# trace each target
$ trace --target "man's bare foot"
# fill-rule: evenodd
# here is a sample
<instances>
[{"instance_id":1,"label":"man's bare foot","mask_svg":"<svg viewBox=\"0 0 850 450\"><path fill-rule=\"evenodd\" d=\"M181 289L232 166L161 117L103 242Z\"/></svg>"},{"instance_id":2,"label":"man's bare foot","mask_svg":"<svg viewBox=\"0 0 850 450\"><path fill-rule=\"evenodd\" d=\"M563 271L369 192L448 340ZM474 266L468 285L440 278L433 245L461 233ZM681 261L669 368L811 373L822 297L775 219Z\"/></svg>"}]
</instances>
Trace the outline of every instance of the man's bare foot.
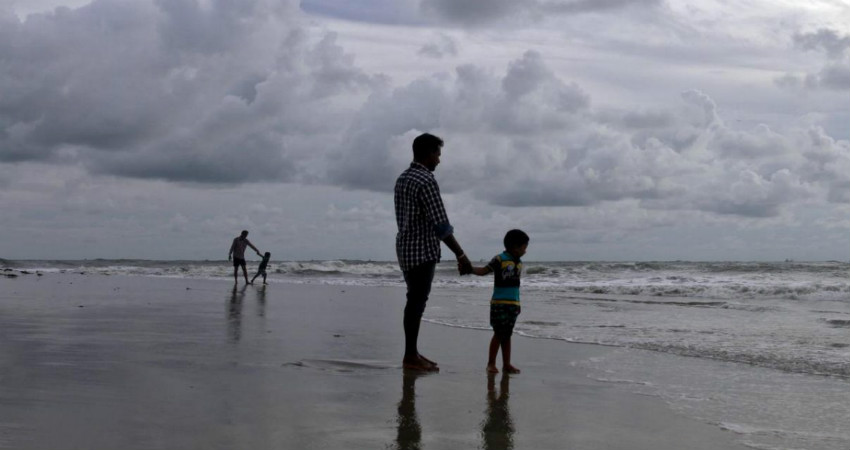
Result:
<instances>
[{"instance_id":1,"label":"man's bare foot","mask_svg":"<svg viewBox=\"0 0 850 450\"><path fill-rule=\"evenodd\" d=\"M434 367L438 367L438 364L435 362L427 358L420 354L418 354L419 359L430 365Z\"/></svg>"},{"instance_id":2,"label":"man's bare foot","mask_svg":"<svg viewBox=\"0 0 850 450\"><path fill-rule=\"evenodd\" d=\"M495 374L499 373L499 371L495 364L488 364L486 368L487 373L494 374Z\"/></svg>"},{"instance_id":3,"label":"man's bare foot","mask_svg":"<svg viewBox=\"0 0 850 450\"><path fill-rule=\"evenodd\" d=\"M514 366L509 364L503 367L504 372L510 374L517 374L521 373L520 369L519 369Z\"/></svg>"},{"instance_id":4,"label":"man's bare foot","mask_svg":"<svg viewBox=\"0 0 850 450\"><path fill-rule=\"evenodd\" d=\"M407 370L411 370L423 372L439 372L439 367L432 363L426 360L420 356L413 360L403 360L403 369Z\"/></svg>"}]
</instances>

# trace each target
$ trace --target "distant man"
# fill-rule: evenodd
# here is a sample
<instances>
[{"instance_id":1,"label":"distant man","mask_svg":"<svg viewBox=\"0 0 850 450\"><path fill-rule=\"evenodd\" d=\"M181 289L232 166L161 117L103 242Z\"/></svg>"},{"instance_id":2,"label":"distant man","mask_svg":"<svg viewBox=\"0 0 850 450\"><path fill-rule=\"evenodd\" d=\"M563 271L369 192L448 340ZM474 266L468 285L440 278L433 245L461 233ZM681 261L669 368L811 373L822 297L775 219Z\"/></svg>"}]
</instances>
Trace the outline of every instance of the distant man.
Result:
<instances>
[{"instance_id":1,"label":"distant man","mask_svg":"<svg viewBox=\"0 0 850 450\"><path fill-rule=\"evenodd\" d=\"M417 343L421 320L431 288L436 264L440 261L441 253L440 241L444 242L456 256L461 275L471 273L472 265L453 235L453 228L450 224L442 201L438 185L432 173L440 162L443 140L426 132L413 140L413 162L397 179L394 194L395 211L398 228L396 239L397 257L407 286L406 305L404 312L405 351L403 361L403 368L422 371L439 371L436 363L419 354Z\"/></svg>"},{"instance_id":2,"label":"distant man","mask_svg":"<svg viewBox=\"0 0 850 450\"><path fill-rule=\"evenodd\" d=\"M235 284L238 284L238 273L239 267L241 267L245 280L246 284L250 284L247 275L246 261L244 254L246 247L251 247L259 256L263 256L260 252L247 238L249 232L244 229L238 237L234 238L228 254L228 260L230 261L232 256L234 271L234 280Z\"/></svg>"}]
</instances>

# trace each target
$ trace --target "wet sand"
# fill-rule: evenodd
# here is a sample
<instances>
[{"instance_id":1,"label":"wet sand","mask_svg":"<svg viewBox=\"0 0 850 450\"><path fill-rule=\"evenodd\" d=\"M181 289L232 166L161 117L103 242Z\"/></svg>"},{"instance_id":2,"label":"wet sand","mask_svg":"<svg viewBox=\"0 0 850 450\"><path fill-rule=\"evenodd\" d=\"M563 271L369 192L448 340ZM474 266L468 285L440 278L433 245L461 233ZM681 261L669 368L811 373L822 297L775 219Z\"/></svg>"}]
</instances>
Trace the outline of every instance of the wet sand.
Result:
<instances>
[{"instance_id":1,"label":"wet sand","mask_svg":"<svg viewBox=\"0 0 850 450\"><path fill-rule=\"evenodd\" d=\"M21 449L421 449L693 449L743 449L728 431L675 414L658 398L630 394L588 378L570 363L610 352L609 348L515 337L514 362L524 370L521 375L488 377L484 370L489 332L423 324L420 351L441 364L440 374L408 375L400 368L403 339L401 323L404 291L399 288L275 284L234 288L230 281L68 274L0 278L0 448ZM453 300L436 289L430 301L432 308Z\"/></svg>"}]
</instances>

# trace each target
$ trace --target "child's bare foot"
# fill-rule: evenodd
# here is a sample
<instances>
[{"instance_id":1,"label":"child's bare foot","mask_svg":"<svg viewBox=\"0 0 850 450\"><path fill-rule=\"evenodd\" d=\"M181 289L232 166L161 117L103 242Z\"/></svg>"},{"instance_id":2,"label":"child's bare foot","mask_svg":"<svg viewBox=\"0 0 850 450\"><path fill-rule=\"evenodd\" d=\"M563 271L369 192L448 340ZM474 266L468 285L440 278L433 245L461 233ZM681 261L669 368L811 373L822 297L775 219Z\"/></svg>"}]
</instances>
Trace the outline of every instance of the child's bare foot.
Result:
<instances>
[{"instance_id":1,"label":"child's bare foot","mask_svg":"<svg viewBox=\"0 0 850 450\"><path fill-rule=\"evenodd\" d=\"M520 369L510 364L503 367L504 372L510 374L517 374L521 373Z\"/></svg>"},{"instance_id":2,"label":"child's bare foot","mask_svg":"<svg viewBox=\"0 0 850 450\"><path fill-rule=\"evenodd\" d=\"M486 369L487 373L494 374L500 373L499 372L499 371L495 364L488 364Z\"/></svg>"}]
</instances>

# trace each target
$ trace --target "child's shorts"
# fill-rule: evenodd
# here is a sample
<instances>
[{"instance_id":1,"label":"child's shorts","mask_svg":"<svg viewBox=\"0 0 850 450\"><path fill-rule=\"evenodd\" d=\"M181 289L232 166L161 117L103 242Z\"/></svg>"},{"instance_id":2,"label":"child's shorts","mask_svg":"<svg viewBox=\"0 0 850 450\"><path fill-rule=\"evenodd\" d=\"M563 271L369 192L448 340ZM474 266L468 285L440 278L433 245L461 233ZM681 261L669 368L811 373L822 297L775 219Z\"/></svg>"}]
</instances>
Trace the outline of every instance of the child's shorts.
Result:
<instances>
[{"instance_id":1,"label":"child's shorts","mask_svg":"<svg viewBox=\"0 0 850 450\"><path fill-rule=\"evenodd\" d=\"M519 305L509 304L490 304L490 324L493 329L496 336L500 338L507 338L512 336L513 331L520 309Z\"/></svg>"}]
</instances>

